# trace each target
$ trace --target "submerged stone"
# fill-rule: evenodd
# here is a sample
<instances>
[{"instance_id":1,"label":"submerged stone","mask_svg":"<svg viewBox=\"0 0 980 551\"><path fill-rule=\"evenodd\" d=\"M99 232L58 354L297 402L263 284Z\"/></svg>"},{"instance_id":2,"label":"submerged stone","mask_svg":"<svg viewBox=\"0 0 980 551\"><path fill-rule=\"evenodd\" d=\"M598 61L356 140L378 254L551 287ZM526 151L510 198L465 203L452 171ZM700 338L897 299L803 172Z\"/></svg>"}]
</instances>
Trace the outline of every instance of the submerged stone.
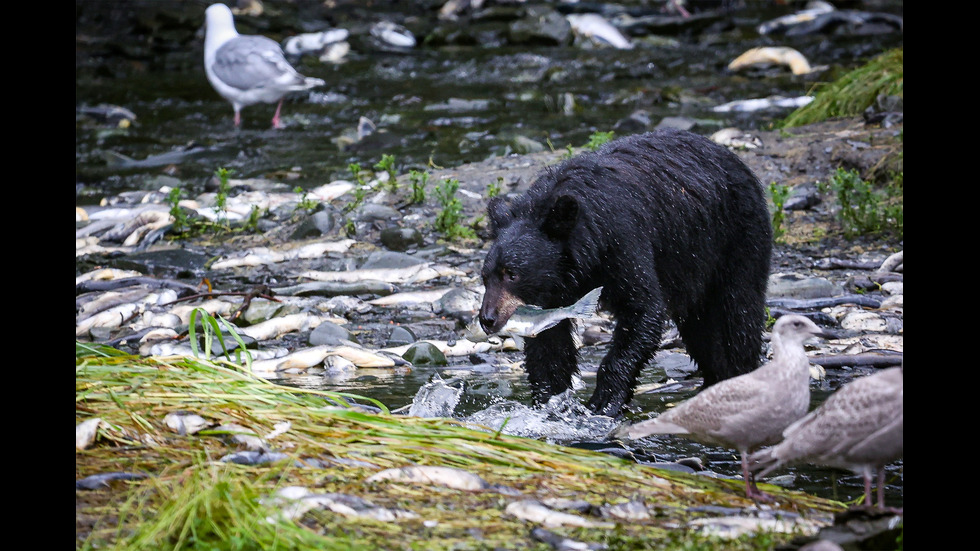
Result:
<instances>
[{"instance_id":1,"label":"submerged stone","mask_svg":"<svg viewBox=\"0 0 980 551\"><path fill-rule=\"evenodd\" d=\"M430 343L426 342L421 342L413 344L402 356L402 357L414 365L449 365L446 357L437 347Z\"/></svg>"}]
</instances>

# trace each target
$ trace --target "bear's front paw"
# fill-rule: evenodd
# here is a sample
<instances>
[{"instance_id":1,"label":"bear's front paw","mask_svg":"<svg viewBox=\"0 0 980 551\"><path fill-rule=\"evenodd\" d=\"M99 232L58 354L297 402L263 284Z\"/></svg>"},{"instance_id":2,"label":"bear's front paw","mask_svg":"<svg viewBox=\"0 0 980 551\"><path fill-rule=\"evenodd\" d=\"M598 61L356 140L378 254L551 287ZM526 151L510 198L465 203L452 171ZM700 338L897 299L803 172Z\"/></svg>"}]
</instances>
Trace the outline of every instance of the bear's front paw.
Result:
<instances>
[{"instance_id":1,"label":"bear's front paw","mask_svg":"<svg viewBox=\"0 0 980 551\"><path fill-rule=\"evenodd\" d=\"M603 415L614 418L618 418L622 415L622 411L625 404L623 399L612 396L600 396L597 391L587 404L590 410L599 415Z\"/></svg>"}]
</instances>

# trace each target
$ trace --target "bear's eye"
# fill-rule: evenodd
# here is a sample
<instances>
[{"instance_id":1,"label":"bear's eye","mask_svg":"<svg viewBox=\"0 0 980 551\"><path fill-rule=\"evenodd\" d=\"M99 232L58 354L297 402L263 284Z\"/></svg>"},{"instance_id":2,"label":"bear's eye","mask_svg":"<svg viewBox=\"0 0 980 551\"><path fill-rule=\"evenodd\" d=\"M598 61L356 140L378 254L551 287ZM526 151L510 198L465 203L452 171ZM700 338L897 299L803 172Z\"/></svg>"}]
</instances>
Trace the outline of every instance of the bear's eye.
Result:
<instances>
[{"instance_id":1,"label":"bear's eye","mask_svg":"<svg viewBox=\"0 0 980 551\"><path fill-rule=\"evenodd\" d=\"M506 281L511 282L517 281L518 278L517 274L506 268L503 268L501 271L502 278Z\"/></svg>"}]
</instances>

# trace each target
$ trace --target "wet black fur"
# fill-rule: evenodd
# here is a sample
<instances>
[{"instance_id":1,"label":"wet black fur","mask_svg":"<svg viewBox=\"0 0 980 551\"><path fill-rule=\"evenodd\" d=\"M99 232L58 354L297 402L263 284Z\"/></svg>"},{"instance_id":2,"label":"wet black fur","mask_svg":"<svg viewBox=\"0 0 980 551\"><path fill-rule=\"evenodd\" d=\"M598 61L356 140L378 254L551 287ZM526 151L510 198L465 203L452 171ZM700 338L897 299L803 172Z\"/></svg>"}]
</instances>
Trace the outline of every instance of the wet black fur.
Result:
<instances>
[{"instance_id":1,"label":"wet black fur","mask_svg":"<svg viewBox=\"0 0 980 551\"><path fill-rule=\"evenodd\" d=\"M487 254L482 273L486 291L480 320L487 326L494 324L501 295L508 292L531 304L547 308L569 305L595 287L604 286L601 304L613 314L617 322L611 345L597 372L597 387L588 404L595 412L616 416L632 398L638 375L657 350L668 315L676 323L688 352L703 374L705 386L756 368L760 359L772 238L771 223L761 183L735 154L699 135L670 128L611 141L594 153L585 153L545 170L527 191L509 203L495 197L488 206L492 245ZM577 368L577 355L570 332L570 323L566 321L525 343L525 368L538 402L569 388Z\"/></svg>"}]
</instances>

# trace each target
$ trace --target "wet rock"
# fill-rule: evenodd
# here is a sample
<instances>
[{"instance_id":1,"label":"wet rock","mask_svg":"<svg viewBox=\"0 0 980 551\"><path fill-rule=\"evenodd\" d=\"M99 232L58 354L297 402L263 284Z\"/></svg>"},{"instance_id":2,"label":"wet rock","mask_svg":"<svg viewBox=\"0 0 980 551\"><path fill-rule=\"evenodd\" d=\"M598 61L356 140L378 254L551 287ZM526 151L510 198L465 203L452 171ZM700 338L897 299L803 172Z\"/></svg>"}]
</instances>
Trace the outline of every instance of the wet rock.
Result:
<instances>
[{"instance_id":1,"label":"wet rock","mask_svg":"<svg viewBox=\"0 0 980 551\"><path fill-rule=\"evenodd\" d=\"M397 210L389 206L372 203L368 203L357 209L357 220L361 222L389 221L396 220L401 218L401 213Z\"/></svg>"},{"instance_id":2,"label":"wet rock","mask_svg":"<svg viewBox=\"0 0 980 551\"><path fill-rule=\"evenodd\" d=\"M299 240L328 235L336 229L340 227L342 216L336 208L331 206L327 206L300 221L293 233L289 236L291 240Z\"/></svg>"},{"instance_id":3,"label":"wet rock","mask_svg":"<svg viewBox=\"0 0 980 551\"><path fill-rule=\"evenodd\" d=\"M395 326L389 335L386 342L385 347L392 347L415 343L417 341L417 337L411 329L401 326Z\"/></svg>"},{"instance_id":4,"label":"wet rock","mask_svg":"<svg viewBox=\"0 0 980 551\"><path fill-rule=\"evenodd\" d=\"M843 290L826 278L818 277L811 277L795 273L777 273L770 275L767 292L767 296L772 297L806 298L830 297L843 294Z\"/></svg>"},{"instance_id":5,"label":"wet rock","mask_svg":"<svg viewBox=\"0 0 980 551\"><path fill-rule=\"evenodd\" d=\"M402 356L406 360L414 365L448 365L446 357L435 345L427 342L421 342L413 344Z\"/></svg>"},{"instance_id":6,"label":"wet rock","mask_svg":"<svg viewBox=\"0 0 980 551\"><path fill-rule=\"evenodd\" d=\"M434 312L460 317L471 318L480 309L482 302L482 293L478 291L461 287L450 290L435 302L434 307Z\"/></svg>"},{"instance_id":7,"label":"wet rock","mask_svg":"<svg viewBox=\"0 0 980 551\"><path fill-rule=\"evenodd\" d=\"M520 154L534 153L541 152L545 150L544 144L525 136L517 135L511 141L511 145L514 152Z\"/></svg>"},{"instance_id":8,"label":"wet rock","mask_svg":"<svg viewBox=\"0 0 980 551\"><path fill-rule=\"evenodd\" d=\"M802 210L806 210L820 204L821 200L819 192L815 184L808 183L794 187L790 195L783 203L783 209L787 211Z\"/></svg>"},{"instance_id":9,"label":"wet rock","mask_svg":"<svg viewBox=\"0 0 980 551\"><path fill-rule=\"evenodd\" d=\"M572 32L571 26L567 19L549 6L539 5L532 5L527 7L524 18L510 24L508 38L511 43L525 45L529 44L555 46L571 44Z\"/></svg>"},{"instance_id":10,"label":"wet rock","mask_svg":"<svg viewBox=\"0 0 980 551\"><path fill-rule=\"evenodd\" d=\"M375 251L370 254L359 268L362 269L387 269L404 268L426 263L426 259L396 251Z\"/></svg>"},{"instance_id":11,"label":"wet rock","mask_svg":"<svg viewBox=\"0 0 980 551\"><path fill-rule=\"evenodd\" d=\"M600 510L602 517L626 520L641 520L648 519L652 516L645 504L640 501L632 500L625 503L602 507Z\"/></svg>"},{"instance_id":12,"label":"wet rock","mask_svg":"<svg viewBox=\"0 0 980 551\"><path fill-rule=\"evenodd\" d=\"M657 366L663 369L668 377L674 379L684 379L688 377L697 370L697 366L689 356L675 352L661 351L655 353L655 362Z\"/></svg>"},{"instance_id":13,"label":"wet rock","mask_svg":"<svg viewBox=\"0 0 980 551\"><path fill-rule=\"evenodd\" d=\"M278 315L292 314L298 311L296 307L288 308L289 305L277 302L266 300L253 300L242 314L241 318L250 325L262 322L272 318Z\"/></svg>"},{"instance_id":14,"label":"wet rock","mask_svg":"<svg viewBox=\"0 0 980 551\"><path fill-rule=\"evenodd\" d=\"M617 136L621 136L640 133L644 132L651 128L652 122L649 112L644 110L636 110L627 117L618 121L613 128Z\"/></svg>"},{"instance_id":15,"label":"wet rock","mask_svg":"<svg viewBox=\"0 0 980 551\"><path fill-rule=\"evenodd\" d=\"M175 279L202 279L206 273L205 265L212 258L206 254L181 248L179 249L165 249L136 253L113 259L109 263L112 267L137 271L146 274Z\"/></svg>"},{"instance_id":16,"label":"wet rock","mask_svg":"<svg viewBox=\"0 0 980 551\"><path fill-rule=\"evenodd\" d=\"M316 346L319 345L338 345L353 339L350 332L344 327L328 321L324 321L311 332L308 340L309 344Z\"/></svg>"},{"instance_id":17,"label":"wet rock","mask_svg":"<svg viewBox=\"0 0 980 551\"><path fill-rule=\"evenodd\" d=\"M417 228L401 227L388 227L380 232L380 239L383 245L390 250L398 252L403 252L409 249L418 247L422 245L424 241L421 233Z\"/></svg>"}]
</instances>

